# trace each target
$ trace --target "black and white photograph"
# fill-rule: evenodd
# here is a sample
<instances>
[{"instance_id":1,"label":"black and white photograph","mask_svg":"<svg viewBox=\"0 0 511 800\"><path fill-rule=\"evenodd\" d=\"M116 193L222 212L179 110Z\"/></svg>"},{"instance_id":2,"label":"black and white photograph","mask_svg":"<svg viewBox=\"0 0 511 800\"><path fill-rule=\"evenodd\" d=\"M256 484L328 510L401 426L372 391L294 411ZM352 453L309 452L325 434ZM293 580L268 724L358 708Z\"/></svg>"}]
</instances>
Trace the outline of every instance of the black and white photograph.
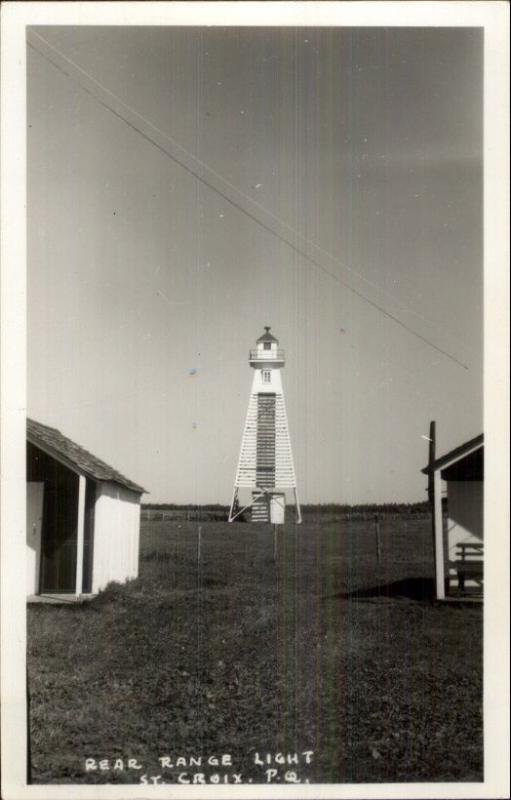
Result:
<instances>
[{"instance_id":1,"label":"black and white photograph","mask_svg":"<svg viewBox=\"0 0 511 800\"><path fill-rule=\"evenodd\" d=\"M502 186L489 193L488 104L496 91L482 11L505 28L505 3L475 3L456 24L456 4L439 3L447 17L413 20L422 3L357 4L297 3L290 19L278 21L279 3L258 3L259 17L217 3L88 3L88 17L67 3L28 3L23 26L24 89L18 127L26 172L21 198L27 214L5 231L7 267L15 224L20 225L18 267L9 271L5 385L22 391L2 408L6 467L13 466L14 480L3 485L3 592L3 636L12 638L1 702L19 734L10 744L16 778L4 777L5 800L27 797L208 797L313 797L380 797L390 784L401 798L432 785L437 797L506 797L510 778L491 783L498 754L491 723L504 735L506 652L496 672L488 707L489 658L505 640L508 489L496 499L507 455L494 452L496 416L489 391L507 345L498 339L489 357L488 323L505 325L507 307L499 305L508 270L488 232L489 203L502 233ZM14 380L14 352L20 354L21 376Z\"/></svg>"}]
</instances>

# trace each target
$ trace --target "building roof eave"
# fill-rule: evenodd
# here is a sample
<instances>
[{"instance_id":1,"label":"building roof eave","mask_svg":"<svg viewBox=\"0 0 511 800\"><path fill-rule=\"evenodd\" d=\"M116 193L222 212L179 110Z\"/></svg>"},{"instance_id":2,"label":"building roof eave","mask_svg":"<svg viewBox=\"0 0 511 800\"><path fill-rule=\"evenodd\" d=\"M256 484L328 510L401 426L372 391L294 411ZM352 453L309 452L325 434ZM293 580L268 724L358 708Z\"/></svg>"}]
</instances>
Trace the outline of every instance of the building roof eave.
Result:
<instances>
[{"instance_id":1,"label":"building roof eave","mask_svg":"<svg viewBox=\"0 0 511 800\"><path fill-rule=\"evenodd\" d=\"M31 419L27 419L27 441L78 474L97 482L109 482L114 483L136 494L140 495L147 493L145 489L127 478L98 458L65 436L55 428L50 427Z\"/></svg>"},{"instance_id":2,"label":"building roof eave","mask_svg":"<svg viewBox=\"0 0 511 800\"><path fill-rule=\"evenodd\" d=\"M420 471L424 474L430 474L445 469L465 457L476 451L484 446L484 433L459 446L426 466Z\"/></svg>"}]
</instances>

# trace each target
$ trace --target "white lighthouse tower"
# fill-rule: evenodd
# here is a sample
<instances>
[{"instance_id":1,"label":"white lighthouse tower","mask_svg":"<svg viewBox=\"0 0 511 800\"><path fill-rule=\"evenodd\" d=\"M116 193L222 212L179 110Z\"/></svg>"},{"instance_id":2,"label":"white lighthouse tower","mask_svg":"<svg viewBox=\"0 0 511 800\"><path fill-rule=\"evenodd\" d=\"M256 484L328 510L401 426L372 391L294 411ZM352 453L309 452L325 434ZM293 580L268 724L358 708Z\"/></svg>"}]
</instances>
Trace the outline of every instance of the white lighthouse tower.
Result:
<instances>
[{"instance_id":1,"label":"white lighthouse tower","mask_svg":"<svg viewBox=\"0 0 511 800\"><path fill-rule=\"evenodd\" d=\"M267 327L256 343L256 348L249 351L249 364L255 370L242 440L229 517L230 523L245 510L252 508L252 522L284 523L286 491L292 490L294 494L297 522L301 522L301 515L281 377L281 369L285 365L284 351L279 348L279 343ZM244 490L249 497L240 509L240 490Z\"/></svg>"}]
</instances>

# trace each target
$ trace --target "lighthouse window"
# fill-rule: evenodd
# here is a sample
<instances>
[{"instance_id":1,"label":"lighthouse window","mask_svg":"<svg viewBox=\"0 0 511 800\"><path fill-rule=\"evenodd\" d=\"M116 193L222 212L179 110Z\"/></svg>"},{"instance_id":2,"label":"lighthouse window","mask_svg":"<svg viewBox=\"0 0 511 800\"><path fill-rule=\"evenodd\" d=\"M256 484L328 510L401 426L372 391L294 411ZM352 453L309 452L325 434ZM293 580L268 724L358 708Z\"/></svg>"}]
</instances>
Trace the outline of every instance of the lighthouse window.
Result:
<instances>
[{"instance_id":1,"label":"lighthouse window","mask_svg":"<svg viewBox=\"0 0 511 800\"><path fill-rule=\"evenodd\" d=\"M264 342L263 349L266 350L271 350L271 342Z\"/></svg>"},{"instance_id":2,"label":"lighthouse window","mask_svg":"<svg viewBox=\"0 0 511 800\"><path fill-rule=\"evenodd\" d=\"M271 372L270 370L267 370L263 371L263 382L266 383L270 383L271 381Z\"/></svg>"}]
</instances>

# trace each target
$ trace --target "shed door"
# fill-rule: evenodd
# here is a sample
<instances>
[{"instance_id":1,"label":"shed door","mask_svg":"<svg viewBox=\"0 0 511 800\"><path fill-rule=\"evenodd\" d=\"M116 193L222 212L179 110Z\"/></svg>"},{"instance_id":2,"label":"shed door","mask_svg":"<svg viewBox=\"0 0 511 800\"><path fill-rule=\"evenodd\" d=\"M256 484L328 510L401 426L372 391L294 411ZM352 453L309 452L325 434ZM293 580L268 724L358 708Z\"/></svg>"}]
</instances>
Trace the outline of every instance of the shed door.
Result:
<instances>
[{"instance_id":1,"label":"shed door","mask_svg":"<svg viewBox=\"0 0 511 800\"><path fill-rule=\"evenodd\" d=\"M78 521L78 494L79 480L78 475L63 467L53 481L46 484L45 495L41 560L41 593L74 593L76 589L77 527Z\"/></svg>"},{"instance_id":2,"label":"shed door","mask_svg":"<svg viewBox=\"0 0 511 800\"><path fill-rule=\"evenodd\" d=\"M26 550L27 586L27 594L31 595L39 593L39 582L41 547L42 520L43 518L44 482L27 482L27 501L26 538L27 546Z\"/></svg>"}]
</instances>

